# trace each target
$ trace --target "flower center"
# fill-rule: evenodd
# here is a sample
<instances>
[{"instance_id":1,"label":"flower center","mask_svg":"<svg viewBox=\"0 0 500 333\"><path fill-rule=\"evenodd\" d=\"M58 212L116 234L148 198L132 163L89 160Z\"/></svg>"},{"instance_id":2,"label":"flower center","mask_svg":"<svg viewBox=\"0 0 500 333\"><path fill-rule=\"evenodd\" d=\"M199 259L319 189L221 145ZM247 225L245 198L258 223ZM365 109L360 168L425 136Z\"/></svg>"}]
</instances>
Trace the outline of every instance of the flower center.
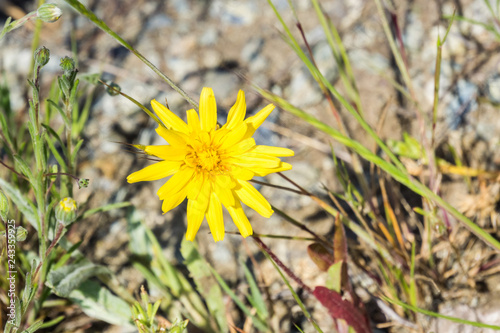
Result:
<instances>
[{"instance_id":1,"label":"flower center","mask_svg":"<svg viewBox=\"0 0 500 333\"><path fill-rule=\"evenodd\" d=\"M196 169L201 172L206 172L212 175L220 174L223 171L222 160L217 147L213 145L210 134L201 132L198 138L194 140L188 145L189 151L185 159L186 164Z\"/></svg>"},{"instance_id":2,"label":"flower center","mask_svg":"<svg viewBox=\"0 0 500 333\"><path fill-rule=\"evenodd\" d=\"M214 171L218 169L219 168L219 164L221 160L218 154L217 150L216 150L211 147L207 147L207 149L205 150L200 151L196 153L198 161L197 165L203 169L210 172L210 171Z\"/></svg>"}]
</instances>

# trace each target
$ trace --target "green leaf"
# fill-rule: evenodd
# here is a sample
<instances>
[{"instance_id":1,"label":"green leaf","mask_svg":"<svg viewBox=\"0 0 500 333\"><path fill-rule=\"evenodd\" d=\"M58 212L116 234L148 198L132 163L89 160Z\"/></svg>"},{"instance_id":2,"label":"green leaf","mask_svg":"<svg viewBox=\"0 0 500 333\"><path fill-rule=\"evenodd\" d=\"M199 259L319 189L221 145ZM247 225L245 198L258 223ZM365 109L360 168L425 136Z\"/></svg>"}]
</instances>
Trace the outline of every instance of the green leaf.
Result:
<instances>
[{"instance_id":1,"label":"green leaf","mask_svg":"<svg viewBox=\"0 0 500 333\"><path fill-rule=\"evenodd\" d=\"M29 105L29 125L30 123L33 127L36 123L36 116L35 105L33 104L33 100L30 100L28 101ZM33 98L35 99L35 95L37 94L36 89L33 84L32 81L28 80L28 82L32 87ZM35 132L33 132L33 135L37 133Z\"/></svg>"},{"instance_id":2,"label":"green leaf","mask_svg":"<svg viewBox=\"0 0 500 333\"><path fill-rule=\"evenodd\" d=\"M21 305L22 313L23 315L26 311L28 306L32 300L36 292L36 288L33 288L32 281L32 275L34 272L36 265L36 261L33 261L33 263L31 271L26 274L25 287L23 291Z\"/></svg>"},{"instance_id":3,"label":"green leaf","mask_svg":"<svg viewBox=\"0 0 500 333\"><path fill-rule=\"evenodd\" d=\"M91 93L88 94L86 98L85 103L80 113L78 114L80 115L77 119L73 118L73 129L72 131L73 135L79 136L79 135L82 131L86 122L87 122L94 95L96 88L94 88Z\"/></svg>"},{"instance_id":4,"label":"green leaf","mask_svg":"<svg viewBox=\"0 0 500 333\"><path fill-rule=\"evenodd\" d=\"M4 192L12 201L17 209L23 214L24 218L29 221L36 230L38 230L37 214L35 215L36 208L30 200L21 193L18 189L14 187L9 183L4 180L5 179L0 178L0 187Z\"/></svg>"},{"instance_id":5,"label":"green leaf","mask_svg":"<svg viewBox=\"0 0 500 333\"><path fill-rule=\"evenodd\" d=\"M74 165L75 165L76 158L79 151L84 141L83 139L80 139L75 146L73 151L72 153L71 160L71 164Z\"/></svg>"},{"instance_id":6,"label":"green leaf","mask_svg":"<svg viewBox=\"0 0 500 333\"><path fill-rule=\"evenodd\" d=\"M15 297L14 305L14 309L13 310L9 309L7 309L6 323L5 328L5 333L13 333L17 332L19 325L20 327L22 315L21 317L20 313L20 307L21 309L19 298ZM9 317L8 314L10 313L13 312L14 314L14 318ZM11 305L9 302L9 306ZM14 323L11 322L13 321Z\"/></svg>"},{"instance_id":7,"label":"green leaf","mask_svg":"<svg viewBox=\"0 0 500 333\"><path fill-rule=\"evenodd\" d=\"M55 318L54 319L47 322L43 323L40 328L48 328L53 326L59 323L65 319L65 316L62 316L62 315Z\"/></svg>"},{"instance_id":8,"label":"green leaf","mask_svg":"<svg viewBox=\"0 0 500 333\"><path fill-rule=\"evenodd\" d=\"M53 101L49 99L47 100L49 103L49 104L56 109L62 118L66 126L70 126L70 121L67 116L65 112L63 110L58 104Z\"/></svg>"},{"instance_id":9,"label":"green leaf","mask_svg":"<svg viewBox=\"0 0 500 333\"><path fill-rule=\"evenodd\" d=\"M105 205L89 210L88 210L83 214L81 218L83 219L87 218L92 215L98 213L120 208L131 206L131 203L127 202L120 202L118 203L114 203Z\"/></svg>"},{"instance_id":10,"label":"green leaf","mask_svg":"<svg viewBox=\"0 0 500 333\"><path fill-rule=\"evenodd\" d=\"M252 318L252 323L258 330L263 331L268 331L267 323L264 322L257 317L254 316L250 310L238 297L231 289L220 275L210 266L209 267L212 273L217 280L217 281L222 288L231 298L235 303L243 312L247 316Z\"/></svg>"},{"instance_id":11,"label":"green leaf","mask_svg":"<svg viewBox=\"0 0 500 333\"><path fill-rule=\"evenodd\" d=\"M134 327L130 322L132 314L129 304L120 298L112 294L108 289L104 288L97 282L89 280L84 282L76 289L71 292L69 296L69 299L76 304L78 304L84 313L93 318L99 319L111 324L129 327Z\"/></svg>"},{"instance_id":12,"label":"green leaf","mask_svg":"<svg viewBox=\"0 0 500 333\"><path fill-rule=\"evenodd\" d=\"M327 272L328 273L326 283L326 287L339 293L340 293L341 289L342 281L342 267L345 263L341 260L330 266Z\"/></svg>"},{"instance_id":13,"label":"green leaf","mask_svg":"<svg viewBox=\"0 0 500 333\"><path fill-rule=\"evenodd\" d=\"M66 172L67 170L67 165L65 161L59 153L51 139L47 137L46 140L46 141L48 144L49 148L52 153L54 157L57 161L61 167L61 171Z\"/></svg>"},{"instance_id":14,"label":"green leaf","mask_svg":"<svg viewBox=\"0 0 500 333\"><path fill-rule=\"evenodd\" d=\"M76 243L69 248L64 255L63 254L59 260L58 260L56 264L54 264L52 269L57 269L63 266L67 261L79 247L82 243L82 241L80 241Z\"/></svg>"},{"instance_id":15,"label":"green leaf","mask_svg":"<svg viewBox=\"0 0 500 333\"><path fill-rule=\"evenodd\" d=\"M64 99L68 99L70 95L70 88L71 88L67 78L65 77L58 77L58 81L59 87L62 93L63 93Z\"/></svg>"},{"instance_id":16,"label":"green leaf","mask_svg":"<svg viewBox=\"0 0 500 333\"><path fill-rule=\"evenodd\" d=\"M403 135L403 141L387 140L389 148L397 155L407 157L416 160L425 157L425 152L421 144L414 138L405 132Z\"/></svg>"},{"instance_id":17,"label":"green leaf","mask_svg":"<svg viewBox=\"0 0 500 333\"><path fill-rule=\"evenodd\" d=\"M68 297L71 292L81 284L90 278L97 275L106 274L112 275L112 273L107 267L98 265L91 263L79 263L71 265L64 266L48 273L47 284L58 296L64 297Z\"/></svg>"},{"instance_id":18,"label":"green leaf","mask_svg":"<svg viewBox=\"0 0 500 333\"><path fill-rule=\"evenodd\" d=\"M69 101L70 104L75 104L76 96L77 89L79 84L79 79L76 79L73 83L73 84ZM76 75L76 72L75 73Z\"/></svg>"},{"instance_id":19,"label":"green leaf","mask_svg":"<svg viewBox=\"0 0 500 333\"><path fill-rule=\"evenodd\" d=\"M42 124L42 125L57 141L62 147L64 144L64 143L58 134L50 125L46 124Z\"/></svg>"},{"instance_id":20,"label":"green leaf","mask_svg":"<svg viewBox=\"0 0 500 333\"><path fill-rule=\"evenodd\" d=\"M12 139L10 134L9 127L7 124L7 120L5 116L4 111L3 111L1 112L0 113L0 130L1 128L3 134L2 138L6 138L5 139L8 145L4 148L8 149L8 147L12 147L13 145ZM0 93L2 92L0 89ZM14 152L9 152L12 153ZM1 99L1 95L0 97Z\"/></svg>"},{"instance_id":21,"label":"green leaf","mask_svg":"<svg viewBox=\"0 0 500 333\"><path fill-rule=\"evenodd\" d=\"M30 182L34 187L36 183L36 181L32 172L30 168L26 162L24 161L22 157L18 155L14 155L14 159L16 164L21 172Z\"/></svg>"},{"instance_id":22,"label":"green leaf","mask_svg":"<svg viewBox=\"0 0 500 333\"><path fill-rule=\"evenodd\" d=\"M208 332L213 331L208 320L209 316L205 306L201 298L193 289L186 277L167 260L160 245L153 232L144 225L134 213L130 213L131 217L127 220L128 226L128 231L132 240L131 247L136 259L133 263L136 268L144 275L149 283L156 286L170 304L173 295L182 305L182 309L176 309L177 313L181 310L195 325Z\"/></svg>"},{"instance_id":23,"label":"green leaf","mask_svg":"<svg viewBox=\"0 0 500 333\"><path fill-rule=\"evenodd\" d=\"M228 325L226 319L226 310L222 298L222 292L217 282L210 272L209 265L200 254L194 242L188 241L184 238L181 244L181 253L184 258L184 263L187 267L192 278L194 279L197 289L206 301L209 311L215 318L219 328L218 332L228 332Z\"/></svg>"},{"instance_id":24,"label":"green leaf","mask_svg":"<svg viewBox=\"0 0 500 333\"><path fill-rule=\"evenodd\" d=\"M243 267L245 276L250 288L250 295L246 296L248 300L257 311L257 315L261 320L265 321L268 319L269 315L266 304L259 288L252 274L247 266L241 261L241 266Z\"/></svg>"},{"instance_id":25,"label":"green leaf","mask_svg":"<svg viewBox=\"0 0 500 333\"><path fill-rule=\"evenodd\" d=\"M101 76L99 73L93 73L89 74L85 74L79 75L79 78L93 85L95 85L99 84L99 80Z\"/></svg>"},{"instance_id":26,"label":"green leaf","mask_svg":"<svg viewBox=\"0 0 500 333\"><path fill-rule=\"evenodd\" d=\"M29 327L25 330L22 331L22 333L32 333L36 331L44 325L44 323L42 319L35 322ZM61 320L65 318L62 316L58 317L58 318L62 317L62 319Z\"/></svg>"},{"instance_id":27,"label":"green leaf","mask_svg":"<svg viewBox=\"0 0 500 333\"><path fill-rule=\"evenodd\" d=\"M6 33L10 31L10 25L12 18L10 17L8 17L5 22L4 27L3 27L1 32L0 33L0 40L4 37Z\"/></svg>"}]
</instances>

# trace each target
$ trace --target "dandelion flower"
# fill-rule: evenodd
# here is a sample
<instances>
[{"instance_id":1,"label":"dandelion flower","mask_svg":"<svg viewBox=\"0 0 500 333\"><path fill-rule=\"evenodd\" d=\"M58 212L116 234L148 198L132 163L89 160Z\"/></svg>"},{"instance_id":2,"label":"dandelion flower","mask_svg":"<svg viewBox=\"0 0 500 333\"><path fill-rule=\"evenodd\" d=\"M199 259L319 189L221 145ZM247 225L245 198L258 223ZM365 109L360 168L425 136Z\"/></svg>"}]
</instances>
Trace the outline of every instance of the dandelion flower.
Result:
<instances>
[{"instance_id":1,"label":"dandelion flower","mask_svg":"<svg viewBox=\"0 0 500 333\"><path fill-rule=\"evenodd\" d=\"M292 169L291 165L280 160L281 156L293 156L294 152L285 148L257 145L252 137L257 128L262 124L275 107L271 103L253 116L245 119L246 107L244 92L240 90L235 104L229 111L226 124L221 127L217 124L217 110L215 97L211 88L203 88L200 99L199 114L193 109L187 111L187 123L154 99L150 104L164 126L159 126L155 132L167 141L168 145L152 146L141 146L146 154L158 157L160 161L128 176L127 181L131 183L156 180L171 177L156 193L162 201L163 214L176 207L187 198L187 226L186 239L193 241L205 216L215 241L223 240L225 232L222 207L226 208L244 238L254 233L241 204L243 203L268 219L273 212L269 203L248 181L255 176L261 176Z\"/></svg>"}]
</instances>

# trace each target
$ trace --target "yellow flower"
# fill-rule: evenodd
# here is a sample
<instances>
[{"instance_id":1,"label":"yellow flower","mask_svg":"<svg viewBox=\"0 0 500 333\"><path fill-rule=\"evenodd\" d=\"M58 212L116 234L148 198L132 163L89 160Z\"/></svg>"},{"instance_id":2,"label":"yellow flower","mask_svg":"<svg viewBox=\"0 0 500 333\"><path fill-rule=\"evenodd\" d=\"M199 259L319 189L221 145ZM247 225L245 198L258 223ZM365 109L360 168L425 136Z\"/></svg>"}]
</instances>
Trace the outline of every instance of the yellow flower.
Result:
<instances>
[{"instance_id":1,"label":"yellow flower","mask_svg":"<svg viewBox=\"0 0 500 333\"><path fill-rule=\"evenodd\" d=\"M255 176L264 176L274 172L290 170L293 166L280 160L278 156L293 156L294 152L285 148L257 145L252 137L257 128L261 125L274 108L271 103L255 115L244 120L246 113L246 106L244 92L240 90L235 104L229 111L226 124L221 127L217 124L217 110L215 98L212 89L204 87L201 94L199 110L200 118L194 109L187 110L187 124L167 108L155 100L150 103L164 126L159 126L156 131L170 145L152 146L145 146L143 150L148 154L158 157L160 161L128 176L128 182L150 181L172 176L156 193L163 202L162 207L163 214L179 205L187 197L187 227L186 238L192 241L206 216L214 241L223 240L225 232L222 211L222 205L227 209L243 238L253 234L252 228L243 210L241 202L268 218L274 213L269 203L248 181Z\"/></svg>"}]
</instances>

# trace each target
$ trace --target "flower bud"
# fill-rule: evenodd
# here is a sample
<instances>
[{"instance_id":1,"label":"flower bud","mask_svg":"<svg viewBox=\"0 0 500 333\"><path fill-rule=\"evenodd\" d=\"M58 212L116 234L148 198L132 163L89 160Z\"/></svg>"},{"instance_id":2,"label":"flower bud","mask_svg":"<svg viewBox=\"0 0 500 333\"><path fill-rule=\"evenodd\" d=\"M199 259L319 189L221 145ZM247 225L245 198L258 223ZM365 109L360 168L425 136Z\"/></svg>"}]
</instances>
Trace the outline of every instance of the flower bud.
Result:
<instances>
[{"instance_id":1,"label":"flower bud","mask_svg":"<svg viewBox=\"0 0 500 333\"><path fill-rule=\"evenodd\" d=\"M24 241L27 237L27 231L24 227L20 226L16 228L16 241L19 242Z\"/></svg>"},{"instance_id":2,"label":"flower bud","mask_svg":"<svg viewBox=\"0 0 500 333\"><path fill-rule=\"evenodd\" d=\"M110 83L109 82L106 90L107 92L110 96L115 96L119 94L121 90L121 87L117 84L113 82Z\"/></svg>"},{"instance_id":3,"label":"flower bud","mask_svg":"<svg viewBox=\"0 0 500 333\"><path fill-rule=\"evenodd\" d=\"M50 50L42 46L35 51L35 62L37 66L45 66L48 62L50 58Z\"/></svg>"},{"instance_id":4,"label":"flower bud","mask_svg":"<svg viewBox=\"0 0 500 333\"><path fill-rule=\"evenodd\" d=\"M79 178L78 181L78 183L79 189L83 188L87 188L89 184L89 181L91 180L83 178Z\"/></svg>"},{"instance_id":5,"label":"flower bud","mask_svg":"<svg viewBox=\"0 0 500 333\"><path fill-rule=\"evenodd\" d=\"M61 17L62 13L61 9L56 6L57 5L51 4L44 4L38 8L37 13L37 17L43 21L49 23L55 22Z\"/></svg>"},{"instance_id":6,"label":"flower bud","mask_svg":"<svg viewBox=\"0 0 500 333\"><path fill-rule=\"evenodd\" d=\"M70 197L66 197L59 202L55 208L55 214L56 218L59 223L63 223L64 225L68 225L76 220L77 214L77 208L76 201Z\"/></svg>"},{"instance_id":7,"label":"flower bud","mask_svg":"<svg viewBox=\"0 0 500 333\"><path fill-rule=\"evenodd\" d=\"M7 217L9 209L9 203L7 197L2 193L4 192L0 191L0 216L3 221L7 221Z\"/></svg>"},{"instance_id":8,"label":"flower bud","mask_svg":"<svg viewBox=\"0 0 500 333\"><path fill-rule=\"evenodd\" d=\"M69 73L73 71L75 68L75 63L73 59L70 57L66 56L63 58L61 58L60 62L60 66L64 71L65 73Z\"/></svg>"}]
</instances>

